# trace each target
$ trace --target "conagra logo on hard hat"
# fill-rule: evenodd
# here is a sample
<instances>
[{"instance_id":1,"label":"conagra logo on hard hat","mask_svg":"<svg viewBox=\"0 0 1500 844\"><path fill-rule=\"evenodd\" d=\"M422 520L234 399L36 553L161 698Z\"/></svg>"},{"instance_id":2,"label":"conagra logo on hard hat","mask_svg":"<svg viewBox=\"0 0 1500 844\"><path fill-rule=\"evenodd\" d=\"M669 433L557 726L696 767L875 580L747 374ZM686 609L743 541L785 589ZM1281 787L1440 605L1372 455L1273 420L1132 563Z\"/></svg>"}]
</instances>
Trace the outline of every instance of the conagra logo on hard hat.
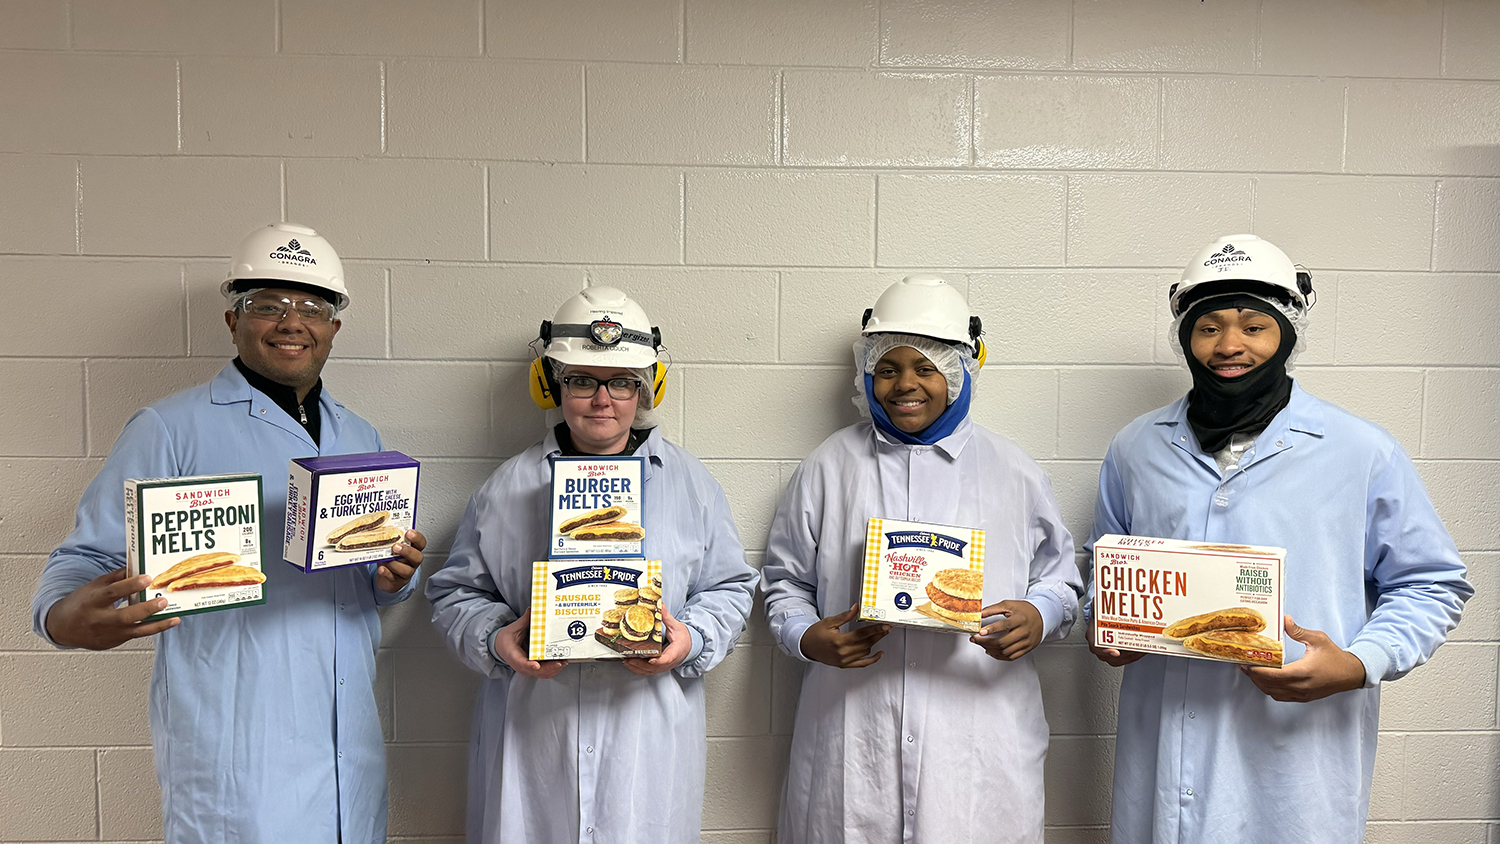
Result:
<instances>
[{"instance_id":1,"label":"conagra logo on hard hat","mask_svg":"<svg viewBox=\"0 0 1500 844\"><path fill-rule=\"evenodd\" d=\"M1231 244L1227 244L1217 253L1204 262L1204 266L1213 266L1236 262L1251 261L1250 256L1243 251L1237 249Z\"/></svg>"},{"instance_id":2,"label":"conagra logo on hard hat","mask_svg":"<svg viewBox=\"0 0 1500 844\"><path fill-rule=\"evenodd\" d=\"M302 248L298 240L292 238L286 246L278 246L275 251L268 255L272 258L307 265L316 265L317 261L312 257L310 252Z\"/></svg>"}]
</instances>

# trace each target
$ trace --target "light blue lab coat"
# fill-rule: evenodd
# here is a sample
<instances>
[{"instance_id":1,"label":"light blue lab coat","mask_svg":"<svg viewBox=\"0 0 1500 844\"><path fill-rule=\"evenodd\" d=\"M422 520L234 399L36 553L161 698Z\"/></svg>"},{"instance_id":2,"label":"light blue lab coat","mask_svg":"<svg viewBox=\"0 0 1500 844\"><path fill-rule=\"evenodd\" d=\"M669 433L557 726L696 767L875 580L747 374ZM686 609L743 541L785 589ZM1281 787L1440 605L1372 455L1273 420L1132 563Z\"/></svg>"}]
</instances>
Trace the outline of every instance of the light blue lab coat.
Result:
<instances>
[{"instance_id":1,"label":"light blue lab coat","mask_svg":"<svg viewBox=\"0 0 1500 844\"><path fill-rule=\"evenodd\" d=\"M49 559L32 602L33 629L47 639L43 621L53 604L84 583L125 564L124 479L252 472L263 475L261 542L266 604L183 617L180 625L157 636L150 697L150 718L167 842L205 842L359 844L386 840L387 795L383 736L372 687L381 626L376 607L405 600L415 588L416 578L397 594L375 588L375 566L368 565L308 574L281 561L288 461L294 457L379 451L382 443L372 426L321 391L321 447L272 400L252 387L231 362L208 384L184 391L137 412L124 428L107 461L79 501L76 527Z\"/></svg>"},{"instance_id":2,"label":"light blue lab coat","mask_svg":"<svg viewBox=\"0 0 1500 844\"><path fill-rule=\"evenodd\" d=\"M758 575L747 563L722 489L697 459L653 430L634 454L645 457L643 498L647 556L662 561L665 606L691 631L692 648L686 661L670 672L640 678L616 662L572 663L553 678L541 680L513 673L492 651L494 634L531 605L532 562L546 558L550 536L550 459L561 453L554 433L501 466L471 498L445 567L431 577L425 591L434 608L433 620L459 659L484 676L476 704L470 760L469 840L475 842L582 842L586 844L674 844L699 841L707 746L703 675L731 652L748 616Z\"/></svg>"},{"instance_id":3,"label":"light blue lab coat","mask_svg":"<svg viewBox=\"0 0 1500 844\"><path fill-rule=\"evenodd\" d=\"M1117 844L1299 844L1355 844L1363 840L1377 742L1379 683L1401 677L1428 659L1458 621L1463 604L1472 593L1461 560L1408 456L1385 430L1294 387L1290 401L1224 478L1211 455L1202 453L1186 420L1186 398L1136 419L1116 436L1103 463L1090 547L1099 536L1110 533L1286 547L1283 606L1300 627L1322 631L1366 666L1366 687L1307 703L1276 702L1258 690L1236 665L1150 654L1125 668L1119 699L1111 840ZM1283 640L1288 663L1302 656L1305 647L1289 638Z\"/></svg>"},{"instance_id":4,"label":"light blue lab coat","mask_svg":"<svg viewBox=\"0 0 1500 844\"><path fill-rule=\"evenodd\" d=\"M946 842L1041 842L1043 834L1043 767L1049 740L1036 669L1030 654L1011 662L995 660L964 633L897 627L874 647L883 657L866 668L842 669L808 661L803 676L778 830L782 844L870 844ZM860 601L867 519L879 517L984 529L984 606L1008 599L1029 600L1041 614L1044 641L1065 638L1077 617L1081 584L1071 536L1064 526L1048 477L1016 444L965 419L954 432L931 446L896 443L866 421L834 433L799 466L782 498L771 531L763 570L769 626L785 652L802 660L801 637L818 618L841 614Z\"/></svg>"}]
</instances>

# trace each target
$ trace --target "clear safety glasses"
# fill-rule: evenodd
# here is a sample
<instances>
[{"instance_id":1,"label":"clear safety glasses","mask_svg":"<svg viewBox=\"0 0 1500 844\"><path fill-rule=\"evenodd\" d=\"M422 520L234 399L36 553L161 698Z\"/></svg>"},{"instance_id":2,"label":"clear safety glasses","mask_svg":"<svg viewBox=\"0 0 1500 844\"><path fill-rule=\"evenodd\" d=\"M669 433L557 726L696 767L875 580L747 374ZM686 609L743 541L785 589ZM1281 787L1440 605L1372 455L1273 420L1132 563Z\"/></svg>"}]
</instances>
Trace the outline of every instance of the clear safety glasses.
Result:
<instances>
[{"instance_id":1,"label":"clear safety glasses","mask_svg":"<svg viewBox=\"0 0 1500 844\"><path fill-rule=\"evenodd\" d=\"M569 375L561 379L569 395L578 398L591 398L595 396L601 383L605 386L608 394L612 399L624 401L637 396L640 385L638 379L623 377L612 378L605 381L586 375Z\"/></svg>"},{"instance_id":2,"label":"clear safety glasses","mask_svg":"<svg viewBox=\"0 0 1500 844\"><path fill-rule=\"evenodd\" d=\"M320 298L313 296L290 298L277 294L261 292L242 297L236 304L236 309L252 318L279 323L290 312L294 312L302 322L324 324L330 323L337 317L337 307Z\"/></svg>"}]
</instances>

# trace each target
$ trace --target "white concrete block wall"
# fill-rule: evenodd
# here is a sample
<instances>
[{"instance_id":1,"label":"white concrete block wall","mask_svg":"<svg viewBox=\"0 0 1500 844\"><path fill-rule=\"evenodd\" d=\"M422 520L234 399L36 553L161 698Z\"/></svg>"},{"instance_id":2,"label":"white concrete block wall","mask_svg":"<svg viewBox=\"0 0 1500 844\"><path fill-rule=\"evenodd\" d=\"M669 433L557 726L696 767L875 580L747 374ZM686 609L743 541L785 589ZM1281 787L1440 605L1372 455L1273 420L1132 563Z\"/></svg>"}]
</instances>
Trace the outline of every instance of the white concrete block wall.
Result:
<instances>
[{"instance_id":1,"label":"white concrete block wall","mask_svg":"<svg viewBox=\"0 0 1500 844\"><path fill-rule=\"evenodd\" d=\"M1166 337L1165 289L1192 251L1217 234L1248 230L1270 237L1314 270L1320 294L1300 375L1306 387L1386 426L1413 455L1480 588L1450 645L1386 694L1368 841L1500 843L1500 575L1500 364L1500 5L1486 0L1209 0L365 0L0 0L0 288L13 311L0 338L0 520L8 526L0 616L0 841L149 841L160 837L144 708L150 643L103 654L55 653L28 632L27 593L49 550L68 532L77 498L135 408L210 377L231 353L216 292L229 248L255 224L289 218L324 230L344 256L355 301L326 374L329 387L425 463L424 520L438 567L466 500L493 468L540 436L548 422L525 398L526 342L563 297L588 284L625 286L657 317L674 356L662 430L703 458L723 484L756 566L778 495L801 456L852 418L848 350L862 310L885 285L912 271L946 272L985 318L991 351L975 413L1044 463L1074 533L1087 534L1099 461L1111 435L1136 414L1173 400L1189 383ZM377 693L390 749L392 839L433 844L461 840L468 719L475 678L444 650L420 597L386 612ZM769 844L801 675L756 616L738 651L710 676L705 842ZM1047 773L1051 843L1104 841L1117 680L1074 639L1037 653L1054 740Z\"/></svg>"}]
</instances>

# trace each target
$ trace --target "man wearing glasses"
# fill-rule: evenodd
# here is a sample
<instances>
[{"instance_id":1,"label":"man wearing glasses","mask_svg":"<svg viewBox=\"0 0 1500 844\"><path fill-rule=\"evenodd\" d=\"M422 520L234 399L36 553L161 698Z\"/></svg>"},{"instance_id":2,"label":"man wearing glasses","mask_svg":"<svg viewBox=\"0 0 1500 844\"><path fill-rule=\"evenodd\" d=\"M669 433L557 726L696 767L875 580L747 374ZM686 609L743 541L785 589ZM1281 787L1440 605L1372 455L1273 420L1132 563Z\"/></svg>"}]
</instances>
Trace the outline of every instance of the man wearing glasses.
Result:
<instances>
[{"instance_id":1,"label":"man wearing glasses","mask_svg":"<svg viewBox=\"0 0 1500 844\"><path fill-rule=\"evenodd\" d=\"M274 563L285 515L287 466L290 458L382 450L377 431L325 392L320 378L349 300L340 260L328 242L309 227L275 223L251 233L239 246L222 290L226 297L225 319L239 354L211 381L136 412L79 504L75 529L49 558L31 605L34 631L55 646L104 650L144 637L156 637L149 713L167 842L384 842L387 804L383 738L372 687L381 626L376 607L404 601L413 591L426 539L413 529L392 547L399 561L306 574ZM262 531L265 604L157 621L145 620L167 604L165 597L123 607L116 602L145 588L148 577L126 578L123 480L247 472L263 476Z\"/></svg>"}]
</instances>

